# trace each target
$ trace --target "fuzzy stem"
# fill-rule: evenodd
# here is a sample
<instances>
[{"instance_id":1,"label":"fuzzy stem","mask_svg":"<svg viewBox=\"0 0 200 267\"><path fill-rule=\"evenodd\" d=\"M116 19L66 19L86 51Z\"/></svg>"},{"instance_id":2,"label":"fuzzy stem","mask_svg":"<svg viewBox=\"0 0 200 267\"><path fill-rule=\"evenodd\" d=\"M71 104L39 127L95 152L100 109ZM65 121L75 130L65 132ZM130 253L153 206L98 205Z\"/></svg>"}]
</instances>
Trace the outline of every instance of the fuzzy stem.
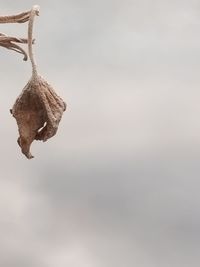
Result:
<instances>
[{"instance_id":1,"label":"fuzzy stem","mask_svg":"<svg viewBox=\"0 0 200 267\"><path fill-rule=\"evenodd\" d=\"M36 78L37 76L37 66L35 62L32 46L33 40L33 36L32 38L33 32L33 27L34 19L35 15L39 15L39 6L35 5L32 9L30 13L30 15L28 27L28 50L29 56L32 66L32 78Z\"/></svg>"},{"instance_id":2,"label":"fuzzy stem","mask_svg":"<svg viewBox=\"0 0 200 267\"><path fill-rule=\"evenodd\" d=\"M8 36L2 33L0 33L0 42L6 42L4 43L13 42L19 43L26 44L28 43L28 39L24 38L19 38L11 36ZM34 38L32 42L34 45L35 40Z\"/></svg>"},{"instance_id":3,"label":"fuzzy stem","mask_svg":"<svg viewBox=\"0 0 200 267\"><path fill-rule=\"evenodd\" d=\"M27 54L23 48L22 48L18 45L13 42L20 43L27 43L27 40L25 39L21 39L14 37L8 36L4 34L0 33L0 46L4 47L5 48L9 49L22 54L24 55L24 60L26 61L28 57L27 58Z\"/></svg>"},{"instance_id":4,"label":"fuzzy stem","mask_svg":"<svg viewBox=\"0 0 200 267\"><path fill-rule=\"evenodd\" d=\"M24 12L17 15L5 16L0 16L0 23L23 23L29 20L30 15L30 11L26 11L28 12Z\"/></svg>"}]
</instances>

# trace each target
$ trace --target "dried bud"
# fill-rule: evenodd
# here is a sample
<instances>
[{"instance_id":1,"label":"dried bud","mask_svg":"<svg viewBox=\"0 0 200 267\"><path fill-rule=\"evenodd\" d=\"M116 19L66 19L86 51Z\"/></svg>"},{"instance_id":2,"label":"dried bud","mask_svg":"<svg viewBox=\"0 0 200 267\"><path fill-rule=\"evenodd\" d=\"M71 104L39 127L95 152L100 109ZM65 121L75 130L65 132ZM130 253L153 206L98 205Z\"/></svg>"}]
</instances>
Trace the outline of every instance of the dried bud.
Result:
<instances>
[{"instance_id":1,"label":"dried bud","mask_svg":"<svg viewBox=\"0 0 200 267\"><path fill-rule=\"evenodd\" d=\"M62 115L66 108L65 102L57 95L53 89L41 76L37 80L33 79L30 80L23 90L21 94L16 101L11 111L18 124L18 128L20 136L18 139L18 143L21 148L23 154L28 158L33 158L30 152L30 146L34 140L40 140L45 141L55 135L57 131L59 123L61 119Z\"/></svg>"},{"instance_id":2,"label":"dried bud","mask_svg":"<svg viewBox=\"0 0 200 267\"><path fill-rule=\"evenodd\" d=\"M33 157L30 151L30 146L34 140L40 140L45 141L47 140L56 134L62 115L66 108L65 102L56 94L54 90L42 77L37 74L37 68L34 59L32 49L32 34L33 20L35 15L38 15L38 7L34 6L30 14L30 19L29 24L28 35L29 55L32 65L32 77L23 90L21 94L17 99L11 111L12 115L13 115L17 122L19 133L18 143L21 148L23 154L29 159L33 158Z\"/></svg>"}]
</instances>

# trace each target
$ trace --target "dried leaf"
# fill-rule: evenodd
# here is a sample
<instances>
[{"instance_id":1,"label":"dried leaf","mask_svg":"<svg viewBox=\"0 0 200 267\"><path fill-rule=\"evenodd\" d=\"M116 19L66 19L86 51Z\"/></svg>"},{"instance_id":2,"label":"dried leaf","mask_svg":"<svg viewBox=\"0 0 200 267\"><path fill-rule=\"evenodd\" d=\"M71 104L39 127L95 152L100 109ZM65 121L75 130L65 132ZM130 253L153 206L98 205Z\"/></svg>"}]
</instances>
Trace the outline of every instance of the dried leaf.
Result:
<instances>
[{"instance_id":1,"label":"dried leaf","mask_svg":"<svg viewBox=\"0 0 200 267\"><path fill-rule=\"evenodd\" d=\"M33 157L30 151L30 146L34 140L40 140L45 141L47 140L56 134L60 120L61 120L63 112L66 110L66 105L64 101L57 95L52 87L42 77L38 75L32 49L32 45L33 41L32 36L33 23L35 15L39 15L39 6L34 6L31 11L28 29L28 47L29 57L31 61L32 67L32 77L23 90L21 94L16 101L11 111L13 115L17 122L19 133L18 143L21 148L23 154L29 159L33 158Z\"/></svg>"},{"instance_id":2,"label":"dried leaf","mask_svg":"<svg viewBox=\"0 0 200 267\"><path fill-rule=\"evenodd\" d=\"M22 93L18 98L15 103L11 111L11 112L16 120L18 125L19 134L18 143L21 148L23 154L29 159L33 158L33 157L30 151L30 146L34 140L40 140L45 141L47 140L56 134L62 115L66 108L65 102L56 94L54 90L43 78L38 76L38 79L31 79L25 87Z\"/></svg>"}]
</instances>

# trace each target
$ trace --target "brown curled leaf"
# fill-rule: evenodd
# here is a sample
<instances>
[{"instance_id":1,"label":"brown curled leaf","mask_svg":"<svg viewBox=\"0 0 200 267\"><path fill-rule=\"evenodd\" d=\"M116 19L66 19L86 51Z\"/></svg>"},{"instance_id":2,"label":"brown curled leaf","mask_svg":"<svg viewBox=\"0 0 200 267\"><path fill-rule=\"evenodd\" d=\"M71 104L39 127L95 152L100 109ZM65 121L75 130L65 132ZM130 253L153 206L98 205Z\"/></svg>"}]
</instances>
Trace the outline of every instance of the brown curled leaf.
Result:
<instances>
[{"instance_id":1,"label":"brown curled leaf","mask_svg":"<svg viewBox=\"0 0 200 267\"><path fill-rule=\"evenodd\" d=\"M29 159L33 158L33 157L30 151L30 146L34 140L40 140L45 141L55 135L57 131L59 123L66 108L65 102L56 94L54 90L42 77L38 75L37 68L34 58L33 53L32 47L33 41L32 35L33 25L35 15L39 15L39 6L35 5L32 9L30 13L30 17L28 27L28 48L29 56L32 66L32 76L30 80L24 88L21 94L17 99L11 111L13 115L17 122L19 134L18 143L21 148L23 154Z\"/></svg>"},{"instance_id":2,"label":"brown curled leaf","mask_svg":"<svg viewBox=\"0 0 200 267\"><path fill-rule=\"evenodd\" d=\"M30 151L30 146L34 140L40 140L45 141L47 140L56 134L62 115L66 108L65 102L56 94L54 90L42 77L38 76L38 79L32 79L29 81L16 101L11 111L12 115L13 115L17 122L19 133L18 143L21 148L23 154L29 159L33 158L33 157Z\"/></svg>"}]
</instances>

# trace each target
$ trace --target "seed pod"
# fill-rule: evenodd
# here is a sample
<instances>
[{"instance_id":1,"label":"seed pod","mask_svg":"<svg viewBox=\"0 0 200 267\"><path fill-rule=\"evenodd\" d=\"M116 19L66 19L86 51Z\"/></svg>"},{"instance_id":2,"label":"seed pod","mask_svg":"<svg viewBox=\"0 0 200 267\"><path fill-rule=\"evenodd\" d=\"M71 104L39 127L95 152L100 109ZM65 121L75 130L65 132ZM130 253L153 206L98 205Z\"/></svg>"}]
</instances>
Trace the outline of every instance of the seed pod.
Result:
<instances>
[{"instance_id":1,"label":"seed pod","mask_svg":"<svg viewBox=\"0 0 200 267\"><path fill-rule=\"evenodd\" d=\"M28 37L29 55L32 65L32 76L20 95L17 99L11 111L12 115L13 115L17 122L19 133L18 143L21 148L22 153L29 159L33 158L33 157L30 151L30 146L34 140L40 140L45 141L47 140L56 134L58 127L60 121L63 113L66 109L66 105L64 101L57 95L51 85L40 76L37 72L37 68L34 59L32 49L32 30L33 26L34 16L39 14L38 6L34 6L31 11L28 30Z\"/></svg>"}]
</instances>

